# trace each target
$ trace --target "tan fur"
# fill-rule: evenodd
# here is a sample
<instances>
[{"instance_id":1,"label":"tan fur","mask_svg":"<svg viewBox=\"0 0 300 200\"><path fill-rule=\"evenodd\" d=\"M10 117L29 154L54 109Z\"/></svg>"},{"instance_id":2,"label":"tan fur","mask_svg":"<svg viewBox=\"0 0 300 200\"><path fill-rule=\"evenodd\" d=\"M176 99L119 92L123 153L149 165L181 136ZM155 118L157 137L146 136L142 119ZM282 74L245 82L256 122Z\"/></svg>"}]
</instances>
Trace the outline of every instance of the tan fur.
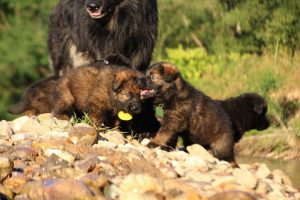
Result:
<instances>
[{"instance_id":1,"label":"tan fur","mask_svg":"<svg viewBox=\"0 0 300 200\"><path fill-rule=\"evenodd\" d=\"M135 114L133 108L135 106L141 107L141 103L139 100L140 89L136 85L135 81L138 77L142 77L141 73L135 70L125 67L120 67L104 66L100 67L94 66L85 66L70 71L63 76L60 81L57 89L54 95L54 101L55 103L52 111L55 116L62 119L69 119L70 116L73 109L86 112L89 116L98 126L103 123L108 126L114 126L117 122L117 116L118 112L123 111Z\"/></svg>"}]
</instances>

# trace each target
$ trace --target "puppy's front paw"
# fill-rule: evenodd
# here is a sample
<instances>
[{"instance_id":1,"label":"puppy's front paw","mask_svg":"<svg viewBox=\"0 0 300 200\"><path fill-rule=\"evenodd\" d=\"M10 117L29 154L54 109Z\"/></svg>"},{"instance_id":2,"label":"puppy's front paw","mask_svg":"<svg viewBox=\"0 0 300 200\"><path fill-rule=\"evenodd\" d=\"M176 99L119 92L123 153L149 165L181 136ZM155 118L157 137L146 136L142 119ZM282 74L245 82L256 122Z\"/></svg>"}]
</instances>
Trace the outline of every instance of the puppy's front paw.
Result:
<instances>
[{"instance_id":1,"label":"puppy's front paw","mask_svg":"<svg viewBox=\"0 0 300 200\"><path fill-rule=\"evenodd\" d=\"M160 145L152 141L150 142L149 142L147 146L150 148L153 148L160 147Z\"/></svg>"},{"instance_id":2,"label":"puppy's front paw","mask_svg":"<svg viewBox=\"0 0 300 200\"><path fill-rule=\"evenodd\" d=\"M151 141L147 146L150 148L154 148L159 147L163 150L166 151L171 151L173 148L169 146L156 143L156 142Z\"/></svg>"}]
</instances>

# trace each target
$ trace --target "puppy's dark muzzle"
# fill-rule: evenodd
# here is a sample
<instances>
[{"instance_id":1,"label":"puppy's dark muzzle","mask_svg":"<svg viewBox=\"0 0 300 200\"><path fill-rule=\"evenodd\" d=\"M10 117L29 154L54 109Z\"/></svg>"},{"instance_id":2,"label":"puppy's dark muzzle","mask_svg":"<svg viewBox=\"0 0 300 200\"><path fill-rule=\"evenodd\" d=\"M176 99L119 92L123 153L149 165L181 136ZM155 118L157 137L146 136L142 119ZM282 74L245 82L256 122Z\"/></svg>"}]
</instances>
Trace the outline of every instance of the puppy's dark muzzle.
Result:
<instances>
[{"instance_id":1,"label":"puppy's dark muzzle","mask_svg":"<svg viewBox=\"0 0 300 200\"><path fill-rule=\"evenodd\" d=\"M139 88L142 89L146 89L147 87L147 83L146 78L141 78L139 79L138 79L136 83Z\"/></svg>"},{"instance_id":2,"label":"puppy's dark muzzle","mask_svg":"<svg viewBox=\"0 0 300 200\"><path fill-rule=\"evenodd\" d=\"M257 130L263 130L267 129L270 125L270 121L267 119L266 119L262 121L259 127L257 127Z\"/></svg>"},{"instance_id":3,"label":"puppy's dark muzzle","mask_svg":"<svg viewBox=\"0 0 300 200\"><path fill-rule=\"evenodd\" d=\"M134 114L138 114L142 111L142 107L140 102L138 101L134 101L130 103L129 108L130 113Z\"/></svg>"}]
</instances>

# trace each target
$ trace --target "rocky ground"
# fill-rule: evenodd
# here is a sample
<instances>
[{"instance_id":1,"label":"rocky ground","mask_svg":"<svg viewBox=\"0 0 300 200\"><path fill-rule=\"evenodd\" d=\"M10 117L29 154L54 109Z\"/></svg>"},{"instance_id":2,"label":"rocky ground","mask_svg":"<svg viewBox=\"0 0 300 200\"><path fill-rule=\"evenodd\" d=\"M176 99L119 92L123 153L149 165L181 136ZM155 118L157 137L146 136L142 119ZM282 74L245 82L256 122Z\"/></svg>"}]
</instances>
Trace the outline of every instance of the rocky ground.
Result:
<instances>
[{"instance_id":1,"label":"rocky ground","mask_svg":"<svg viewBox=\"0 0 300 200\"><path fill-rule=\"evenodd\" d=\"M140 143L132 136L125 136L117 131L109 131L98 133L94 128L82 123L72 126L71 122L54 119L48 113L34 118L22 117L10 122L0 121L0 199L49 199L53 200L68 199L121 199L136 200L140 199L147 200L163 199L190 200L229 200L233 199L242 200L269 199L275 200L286 199L300 199L300 192L294 188L289 178L282 172L278 170L270 171L264 164L242 165L238 168L233 169L227 162L217 160L199 145L192 145L187 148L188 152L176 150L169 152L158 149L150 149L146 147L149 140L145 139Z\"/></svg>"}]
</instances>

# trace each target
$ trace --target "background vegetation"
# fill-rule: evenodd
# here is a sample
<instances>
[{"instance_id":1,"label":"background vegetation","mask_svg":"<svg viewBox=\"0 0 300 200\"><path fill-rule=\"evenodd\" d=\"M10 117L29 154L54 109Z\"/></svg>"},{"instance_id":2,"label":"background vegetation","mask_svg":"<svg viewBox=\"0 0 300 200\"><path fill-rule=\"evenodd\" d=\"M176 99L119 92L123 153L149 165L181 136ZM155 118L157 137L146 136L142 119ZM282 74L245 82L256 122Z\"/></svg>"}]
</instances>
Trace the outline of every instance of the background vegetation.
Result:
<instances>
[{"instance_id":1,"label":"background vegetation","mask_svg":"<svg viewBox=\"0 0 300 200\"><path fill-rule=\"evenodd\" d=\"M224 98L237 95L241 93L250 91L260 93L268 100L270 107L269 113L273 119L274 127L287 128L300 136L300 115L299 111L300 91L298 78L300 74L300 0L294 0L167 0L159 0L160 18L159 37L156 47L153 60L168 60L179 66L185 77L193 84L214 98ZM50 11L58 1L34 0L21 1L17 0L0 0L0 119L12 119L6 112L7 107L19 100L20 96L31 83L51 73L48 67L48 56L46 44L47 38L47 22Z\"/></svg>"}]
</instances>

